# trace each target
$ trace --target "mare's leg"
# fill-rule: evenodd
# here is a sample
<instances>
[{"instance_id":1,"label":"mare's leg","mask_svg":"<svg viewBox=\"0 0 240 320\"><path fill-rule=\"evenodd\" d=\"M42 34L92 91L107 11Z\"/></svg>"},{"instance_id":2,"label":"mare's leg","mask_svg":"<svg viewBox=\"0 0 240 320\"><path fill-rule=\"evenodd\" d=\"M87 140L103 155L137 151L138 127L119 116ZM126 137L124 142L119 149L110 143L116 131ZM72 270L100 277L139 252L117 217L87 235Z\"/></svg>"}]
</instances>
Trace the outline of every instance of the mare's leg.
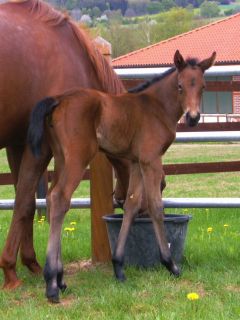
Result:
<instances>
[{"instance_id":1,"label":"mare's leg","mask_svg":"<svg viewBox=\"0 0 240 320\"><path fill-rule=\"evenodd\" d=\"M129 184L129 188L124 206L125 215L124 213L122 224L118 238L117 244L113 255L112 260L114 271L116 278L120 281L125 281L125 276L123 272L124 256L124 252L125 246L131 225L135 216L138 212L141 205L143 190L143 186L140 168L138 163L131 164L131 167Z\"/></svg>"},{"instance_id":2,"label":"mare's leg","mask_svg":"<svg viewBox=\"0 0 240 320\"><path fill-rule=\"evenodd\" d=\"M28 267L30 271L37 274L41 273L42 270L37 261L34 249L33 242L33 220L35 211L34 207L33 214L29 215L29 219L26 219L24 229L23 236L21 242L20 248L20 252L22 263ZM6 148L8 161L14 181L15 191L17 186L18 176L22 159L24 150L24 145L17 145L15 146L11 146ZM42 177L42 180L46 180L46 177Z\"/></svg>"},{"instance_id":3,"label":"mare's leg","mask_svg":"<svg viewBox=\"0 0 240 320\"><path fill-rule=\"evenodd\" d=\"M35 193L38 181L50 160L51 156L50 149L46 146L42 153L42 157L35 159L28 148L25 150L20 168L17 187L14 212L12 219L5 246L0 259L0 266L4 272L4 288L11 289L15 288L21 284L21 281L17 278L16 269L16 264L17 256L20 244L21 244L21 254L23 263L27 265L29 269L35 272L40 270L40 267L37 262L32 242L32 228L35 209Z\"/></svg>"},{"instance_id":4,"label":"mare's leg","mask_svg":"<svg viewBox=\"0 0 240 320\"><path fill-rule=\"evenodd\" d=\"M55 303L59 302L59 290L65 290L66 286L63 280L63 267L61 259L61 230L65 215L70 206L71 196L81 180L84 174L86 166L87 166L97 151L97 145L94 139L94 143L90 147L90 143L86 144L84 148L76 145L69 158L69 151L65 159L61 161L61 165L57 168L58 172L57 179L54 183L55 184L48 195L48 199L50 224L50 228L49 239L47 249L47 254L46 263L44 269L44 276L46 283L46 295L49 301Z\"/></svg>"},{"instance_id":5,"label":"mare's leg","mask_svg":"<svg viewBox=\"0 0 240 320\"><path fill-rule=\"evenodd\" d=\"M15 146L10 146L6 148L6 151L8 162L11 172L13 179L15 189L16 191L16 186L17 184L19 171L22 158L24 150L24 146L22 145L19 145Z\"/></svg>"},{"instance_id":6,"label":"mare's leg","mask_svg":"<svg viewBox=\"0 0 240 320\"><path fill-rule=\"evenodd\" d=\"M151 216L157 240L160 248L161 258L162 262L171 273L177 276L181 273L180 272L176 264L173 262L168 244L165 233L164 224L163 218L164 218L163 206L162 202L161 193L159 186L163 173L162 169L162 165L159 159L158 159L153 162L145 163L141 162L141 169L143 177L144 185L145 190L148 203L149 215Z\"/></svg>"}]
</instances>

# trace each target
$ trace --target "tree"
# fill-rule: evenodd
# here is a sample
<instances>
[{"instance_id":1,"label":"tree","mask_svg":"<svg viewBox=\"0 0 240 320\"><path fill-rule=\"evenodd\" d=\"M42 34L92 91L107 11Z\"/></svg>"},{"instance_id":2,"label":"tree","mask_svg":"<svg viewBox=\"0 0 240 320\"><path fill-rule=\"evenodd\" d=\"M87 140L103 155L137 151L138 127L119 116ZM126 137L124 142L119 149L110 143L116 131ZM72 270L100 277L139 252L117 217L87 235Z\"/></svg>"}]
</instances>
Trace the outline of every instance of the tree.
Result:
<instances>
[{"instance_id":1,"label":"tree","mask_svg":"<svg viewBox=\"0 0 240 320\"><path fill-rule=\"evenodd\" d=\"M147 13L147 7L150 3L150 0L128 0L128 8L132 8L136 13L138 15L142 15Z\"/></svg>"},{"instance_id":2,"label":"tree","mask_svg":"<svg viewBox=\"0 0 240 320\"><path fill-rule=\"evenodd\" d=\"M111 0L110 2L109 0L110 9L115 11L119 9L121 10L122 15L124 15L126 10L127 10L128 2L127 0Z\"/></svg>"},{"instance_id":3,"label":"tree","mask_svg":"<svg viewBox=\"0 0 240 320\"><path fill-rule=\"evenodd\" d=\"M205 1L201 4L200 9L200 13L202 17L206 18L210 18L218 16L220 12L220 9L217 3L215 2Z\"/></svg>"},{"instance_id":4,"label":"tree","mask_svg":"<svg viewBox=\"0 0 240 320\"><path fill-rule=\"evenodd\" d=\"M146 45L145 43L142 43L142 38L138 36L137 38L136 34L136 30L134 28L122 25L117 21L111 20L107 28L104 28L98 29L98 31L102 37L112 44L112 56L113 58L135 50Z\"/></svg>"},{"instance_id":5,"label":"tree","mask_svg":"<svg viewBox=\"0 0 240 320\"><path fill-rule=\"evenodd\" d=\"M163 11L162 3L155 1L150 2L147 6L147 12L150 14L159 13L157 12Z\"/></svg>"},{"instance_id":6,"label":"tree","mask_svg":"<svg viewBox=\"0 0 240 320\"><path fill-rule=\"evenodd\" d=\"M174 0L163 0L161 1L162 5L163 11L169 11L171 8L176 7L176 4Z\"/></svg>"}]
</instances>

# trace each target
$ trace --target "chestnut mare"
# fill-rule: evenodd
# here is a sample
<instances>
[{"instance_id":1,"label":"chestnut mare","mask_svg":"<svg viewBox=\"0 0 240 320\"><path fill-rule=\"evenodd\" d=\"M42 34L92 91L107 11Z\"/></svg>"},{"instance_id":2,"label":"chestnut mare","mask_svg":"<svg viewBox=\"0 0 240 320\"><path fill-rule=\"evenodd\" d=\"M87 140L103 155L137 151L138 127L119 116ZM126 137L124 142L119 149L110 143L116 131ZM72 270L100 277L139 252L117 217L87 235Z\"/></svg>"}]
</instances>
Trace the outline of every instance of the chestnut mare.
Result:
<instances>
[{"instance_id":1,"label":"chestnut mare","mask_svg":"<svg viewBox=\"0 0 240 320\"><path fill-rule=\"evenodd\" d=\"M65 214L69 208L71 196L81 180L86 167L99 149L107 154L127 158L131 162L129 187L124 207L125 213L116 248L112 260L116 278L121 281L125 280L123 268L124 249L129 229L135 216L139 211L144 190L147 198L148 212L152 219L161 254L161 260L171 274L178 276L181 272L172 259L165 235L163 220L163 207L159 185L163 175L162 163L161 158L175 138L177 123L182 115L186 112L186 121L191 126L197 125L200 117L200 104L202 92L204 85L204 71L214 64L215 56L215 51L211 57L200 62L194 59L185 61L178 50L174 56L175 66L164 74L128 92L117 96L90 89L73 89L61 95L45 98L33 110L31 117L28 134L28 141L35 156L40 156L43 137L49 141L55 161L55 177L47 197L50 222L50 231L44 275L46 283L46 295L51 302L59 302L59 289L64 290L66 286L63 280L63 267L61 259L61 229Z\"/></svg>"},{"instance_id":2,"label":"chestnut mare","mask_svg":"<svg viewBox=\"0 0 240 320\"><path fill-rule=\"evenodd\" d=\"M37 261L33 245L33 221L35 209L35 192L37 184L51 157L51 152L46 143L40 158L35 159L25 146L30 113L34 105L40 100L49 95L54 95L74 87L93 88L116 94L125 91L121 82L103 57L93 46L91 42L79 28L65 15L55 10L47 4L38 0L28 0L21 3L7 3L0 5L0 31L1 35L0 58L0 148L6 147L11 170L13 174L17 191L13 218L6 242L0 260L0 266L3 270L5 278L4 288L12 289L22 284L16 274L16 261L19 247L22 261L33 273L40 273L41 269ZM120 168L119 176L122 172L126 173L124 180L128 182L128 172Z\"/></svg>"}]
</instances>

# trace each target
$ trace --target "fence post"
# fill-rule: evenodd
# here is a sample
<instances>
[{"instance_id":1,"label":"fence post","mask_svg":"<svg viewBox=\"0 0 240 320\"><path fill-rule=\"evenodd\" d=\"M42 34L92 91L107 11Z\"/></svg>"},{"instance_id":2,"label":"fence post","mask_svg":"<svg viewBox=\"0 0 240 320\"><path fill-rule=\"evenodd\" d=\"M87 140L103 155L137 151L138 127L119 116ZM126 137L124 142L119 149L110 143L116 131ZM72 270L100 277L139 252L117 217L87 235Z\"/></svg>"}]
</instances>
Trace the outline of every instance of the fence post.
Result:
<instances>
[{"instance_id":1,"label":"fence post","mask_svg":"<svg viewBox=\"0 0 240 320\"><path fill-rule=\"evenodd\" d=\"M112 194L113 190L113 172L110 163L107 159L103 153L98 152L98 153L90 164L90 185L91 207L91 232L92 240L91 238L92 248L92 257L93 261L98 262L105 262L110 260L111 256L107 234L105 223L102 219L103 215L112 213L114 209L113 206ZM95 38L95 43L102 54L111 62L111 45L106 41L100 37Z\"/></svg>"}]
</instances>

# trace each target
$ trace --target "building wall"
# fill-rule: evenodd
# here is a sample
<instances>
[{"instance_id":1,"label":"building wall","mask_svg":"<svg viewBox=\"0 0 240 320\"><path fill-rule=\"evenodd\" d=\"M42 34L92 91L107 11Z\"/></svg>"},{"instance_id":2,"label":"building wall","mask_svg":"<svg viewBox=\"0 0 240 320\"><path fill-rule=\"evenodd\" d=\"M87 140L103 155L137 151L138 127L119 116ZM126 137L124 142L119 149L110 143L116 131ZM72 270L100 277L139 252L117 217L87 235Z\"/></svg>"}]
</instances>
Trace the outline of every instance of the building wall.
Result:
<instances>
[{"instance_id":1,"label":"building wall","mask_svg":"<svg viewBox=\"0 0 240 320\"><path fill-rule=\"evenodd\" d=\"M210 91L206 91L203 93L202 106L202 112L208 114L219 114L217 113L224 114L233 113L233 92L231 91L217 91L212 90ZM206 78L206 82L216 82L214 83L222 82L226 82L226 84L232 81L232 77L208 77L210 78Z\"/></svg>"}]
</instances>

